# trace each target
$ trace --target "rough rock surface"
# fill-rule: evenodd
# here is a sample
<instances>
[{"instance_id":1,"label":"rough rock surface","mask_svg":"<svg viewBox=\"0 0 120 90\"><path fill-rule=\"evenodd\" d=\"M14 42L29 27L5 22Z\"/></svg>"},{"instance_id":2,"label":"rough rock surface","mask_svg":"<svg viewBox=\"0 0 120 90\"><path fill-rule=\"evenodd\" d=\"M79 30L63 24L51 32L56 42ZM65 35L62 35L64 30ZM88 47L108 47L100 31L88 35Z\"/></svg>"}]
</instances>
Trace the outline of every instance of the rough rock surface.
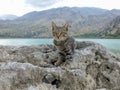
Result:
<instances>
[{"instance_id":1,"label":"rough rock surface","mask_svg":"<svg viewBox=\"0 0 120 90\"><path fill-rule=\"evenodd\" d=\"M0 90L120 90L120 59L111 53L105 48L99 44L91 42L79 42L78 44L77 42L77 47L75 52L73 61L68 62L64 62L61 66L57 67L54 64L57 59L57 52L53 45L48 45L28 46L17 46L19 47L13 46L0 46Z\"/></svg>"}]
</instances>

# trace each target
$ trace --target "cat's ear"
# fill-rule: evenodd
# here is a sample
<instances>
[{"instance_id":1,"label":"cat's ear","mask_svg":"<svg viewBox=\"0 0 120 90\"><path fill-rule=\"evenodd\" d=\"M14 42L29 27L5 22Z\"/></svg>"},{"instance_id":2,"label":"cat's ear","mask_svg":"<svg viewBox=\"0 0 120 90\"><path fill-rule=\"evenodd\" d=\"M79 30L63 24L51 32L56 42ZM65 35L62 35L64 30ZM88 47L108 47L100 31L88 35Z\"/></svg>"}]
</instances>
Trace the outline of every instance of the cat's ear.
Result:
<instances>
[{"instance_id":1,"label":"cat's ear","mask_svg":"<svg viewBox=\"0 0 120 90\"><path fill-rule=\"evenodd\" d=\"M63 26L66 31L68 31L69 24L67 23Z\"/></svg>"},{"instance_id":2,"label":"cat's ear","mask_svg":"<svg viewBox=\"0 0 120 90\"><path fill-rule=\"evenodd\" d=\"M53 21L52 24L52 30L58 29L57 28L57 27L55 23Z\"/></svg>"}]
</instances>

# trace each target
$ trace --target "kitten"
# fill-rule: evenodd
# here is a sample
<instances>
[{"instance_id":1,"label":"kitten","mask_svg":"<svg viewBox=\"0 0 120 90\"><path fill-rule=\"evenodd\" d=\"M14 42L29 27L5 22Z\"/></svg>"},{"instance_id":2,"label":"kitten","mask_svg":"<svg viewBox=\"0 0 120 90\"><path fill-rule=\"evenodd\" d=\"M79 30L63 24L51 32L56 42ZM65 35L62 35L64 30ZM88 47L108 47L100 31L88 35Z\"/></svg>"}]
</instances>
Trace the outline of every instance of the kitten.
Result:
<instances>
[{"instance_id":1,"label":"kitten","mask_svg":"<svg viewBox=\"0 0 120 90\"><path fill-rule=\"evenodd\" d=\"M52 23L52 31L54 40L54 44L58 51L58 59L56 63L54 64L57 66L63 63L63 62L70 61L72 60L75 49L75 45L76 47L75 43L75 39L69 36L68 33L68 27L69 25L67 23L62 27L55 26L57 25L53 22Z\"/></svg>"}]
</instances>

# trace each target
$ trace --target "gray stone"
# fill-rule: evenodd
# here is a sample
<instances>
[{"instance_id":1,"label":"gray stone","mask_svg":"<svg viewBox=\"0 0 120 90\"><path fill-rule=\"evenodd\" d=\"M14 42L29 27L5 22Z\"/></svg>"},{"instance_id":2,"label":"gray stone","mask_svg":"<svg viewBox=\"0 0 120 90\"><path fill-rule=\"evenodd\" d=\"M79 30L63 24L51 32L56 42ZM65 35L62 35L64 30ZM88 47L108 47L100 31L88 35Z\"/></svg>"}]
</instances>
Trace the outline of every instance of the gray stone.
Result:
<instances>
[{"instance_id":1,"label":"gray stone","mask_svg":"<svg viewBox=\"0 0 120 90\"><path fill-rule=\"evenodd\" d=\"M54 46L52 45L48 45L28 46L0 46L0 90L120 90L120 58L116 56L109 51L104 47L101 45L97 43L89 42L85 41L87 42L77 42L77 47L75 51L75 53L73 57L73 61L69 61L63 62L64 63L57 67L53 64L56 62L57 58L57 52Z\"/></svg>"}]
</instances>

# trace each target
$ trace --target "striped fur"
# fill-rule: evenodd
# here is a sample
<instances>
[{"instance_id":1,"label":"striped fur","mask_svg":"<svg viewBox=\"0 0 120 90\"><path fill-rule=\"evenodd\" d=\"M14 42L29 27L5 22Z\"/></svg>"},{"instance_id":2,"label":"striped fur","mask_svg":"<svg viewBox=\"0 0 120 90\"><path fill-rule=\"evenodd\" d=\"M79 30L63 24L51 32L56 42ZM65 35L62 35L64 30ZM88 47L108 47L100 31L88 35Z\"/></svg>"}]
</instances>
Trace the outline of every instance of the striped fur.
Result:
<instances>
[{"instance_id":1,"label":"striped fur","mask_svg":"<svg viewBox=\"0 0 120 90\"><path fill-rule=\"evenodd\" d=\"M75 45L76 47L75 42L74 38L69 36L68 33L68 24L66 24L62 27L55 26L57 25L53 22L52 23L52 31L54 40L54 44L58 51L58 59L56 63L54 64L57 66L68 60L70 60L68 61L72 60L75 49Z\"/></svg>"}]
</instances>

